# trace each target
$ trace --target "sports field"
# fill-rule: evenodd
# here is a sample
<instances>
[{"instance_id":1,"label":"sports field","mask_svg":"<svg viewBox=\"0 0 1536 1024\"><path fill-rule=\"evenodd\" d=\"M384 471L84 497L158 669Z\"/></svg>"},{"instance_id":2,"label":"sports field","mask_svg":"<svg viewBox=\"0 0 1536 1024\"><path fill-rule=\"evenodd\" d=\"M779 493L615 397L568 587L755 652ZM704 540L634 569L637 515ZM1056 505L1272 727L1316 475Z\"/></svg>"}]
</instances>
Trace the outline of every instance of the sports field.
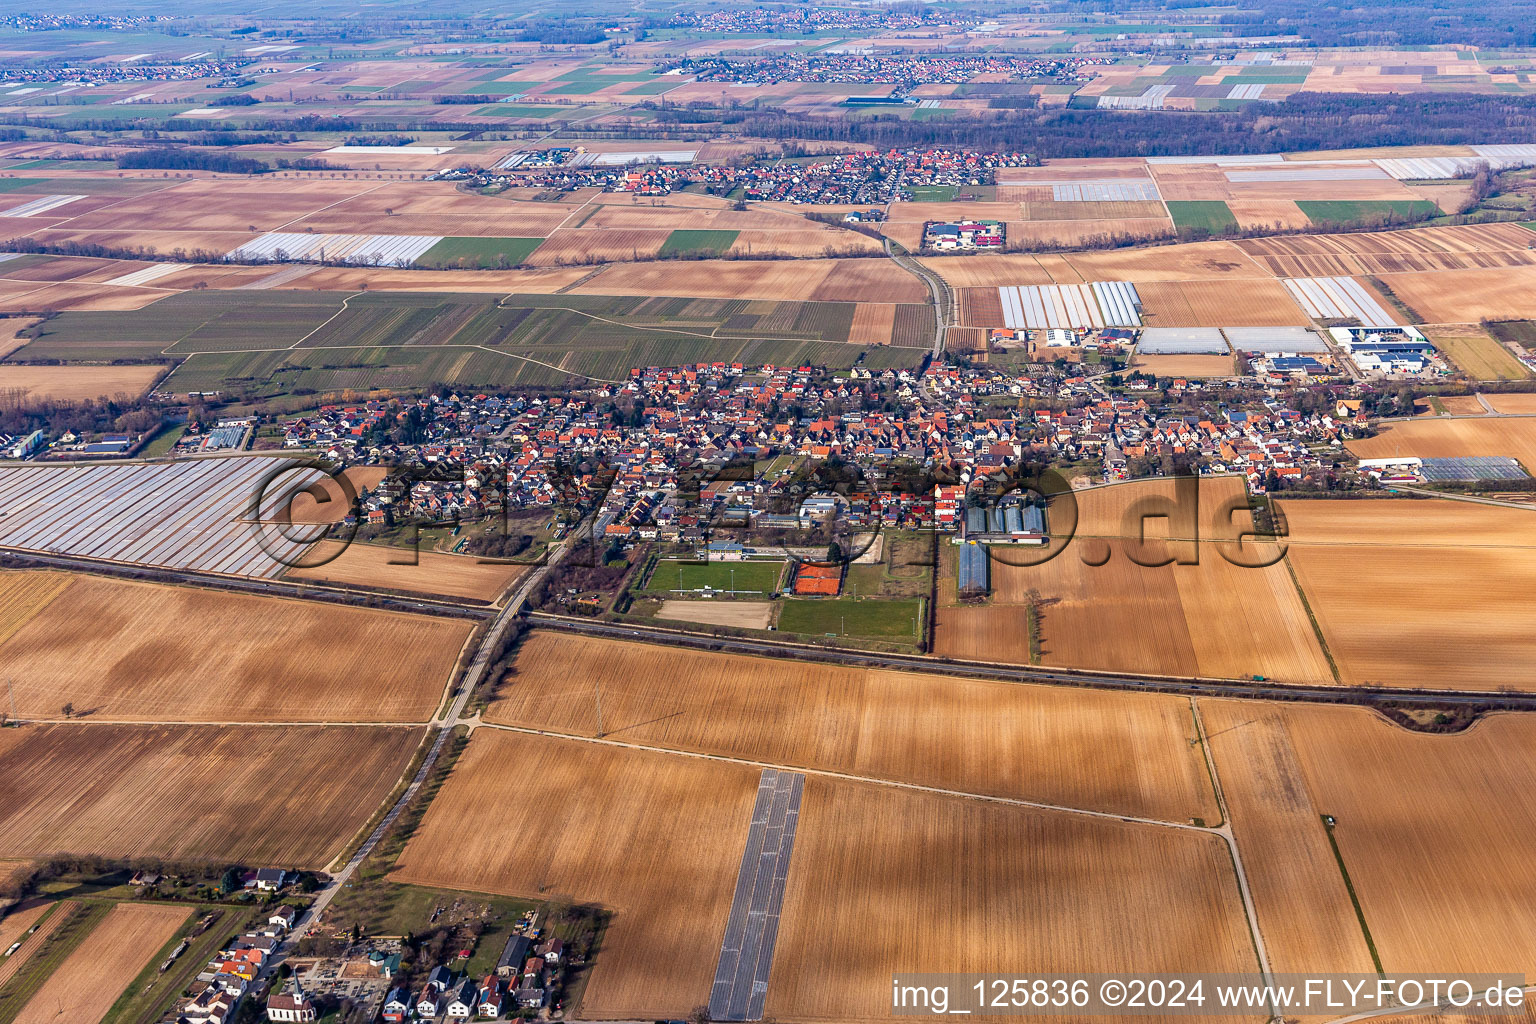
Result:
<instances>
[{"instance_id":1,"label":"sports field","mask_svg":"<svg viewBox=\"0 0 1536 1024\"><path fill-rule=\"evenodd\" d=\"M12 614L12 632L0 647L18 711L29 717L58 718L67 704L78 714L125 721L298 722L424 722L433 715L472 627L467 621L79 575L6 571L0 574L0 594L26 595L27 604Z\"/></svg>"},{"instance_id":2,"label":"sports field","mask_svg":"<svg viewBox=\"0 0 1536 1024\"><path fill-rule=\"evenodd\" d=\"M833 599L790 598L782 602L777 628L782 632L816 635L831 635L853 637L890 638L915 644L922 636L924 627L923 614L924 602L920 600L857 599L844 597Z\"/></svg>"},{"instance_id":3,"label":"sports field","mask_svg":"<svg viewBox=\"0 0 1536 1024\"><path fill-rule=\"evenodd\" d=\"M333 858L395 786L420 741L420 727L253 727L57 724L0 730L0 770L13 797L0 803L0 857L34 858L69 853L117 859L136 858L268 864L319 869Z\"/></svg>"},{"instance_id":4,"label":"sports field","mask_svg":"<svg viewBox=\"0 0 1536 1024\"><path fill-rule=\"evenodd\" d=\"M706 590L727 594L736 593L750 597L765 597L778 591L785 563L779 560L717 561L702 562L664 559L657 562L645 587L646 592L661 594L686 594Z\"/></svg>"}]
</instances>

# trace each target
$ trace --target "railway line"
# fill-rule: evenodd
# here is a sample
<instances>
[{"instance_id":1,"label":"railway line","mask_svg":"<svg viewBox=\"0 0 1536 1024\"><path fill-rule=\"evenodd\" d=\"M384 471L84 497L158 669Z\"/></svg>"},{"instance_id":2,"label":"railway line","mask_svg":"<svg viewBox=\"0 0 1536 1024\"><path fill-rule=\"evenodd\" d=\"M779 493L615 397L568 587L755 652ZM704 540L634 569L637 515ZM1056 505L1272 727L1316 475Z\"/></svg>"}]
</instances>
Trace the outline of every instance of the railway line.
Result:
<instances>
[{"instance_id":1,"label":"railway line","mask_svg":"<svg viewBox=\"0 0 1536 1024\"><path fill-rule=\"evenodd\" d=\"M535 612L528 616L531 624L594 637L666 644L694 649L902 671L935 672L978 679L1176 694L1183 696L1369 705L1383 702L1428 707L1472 705L1505 710L1536 711L1536 693L1377 686L1321 686L1257 680L1141 675L1063 668L1013 665L938 657L826 648L786 641L722 636L635 624L620 624Z\"/></svg>"}]
</instances>

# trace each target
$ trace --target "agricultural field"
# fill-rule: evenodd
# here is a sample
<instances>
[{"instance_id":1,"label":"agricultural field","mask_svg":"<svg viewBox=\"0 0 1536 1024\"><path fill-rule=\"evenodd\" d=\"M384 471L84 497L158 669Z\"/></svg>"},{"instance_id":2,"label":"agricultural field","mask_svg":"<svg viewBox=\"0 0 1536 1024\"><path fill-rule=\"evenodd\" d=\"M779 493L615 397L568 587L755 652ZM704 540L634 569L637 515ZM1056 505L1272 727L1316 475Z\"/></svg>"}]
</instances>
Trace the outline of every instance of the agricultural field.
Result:
<instances>
[{"instance_id":1,"label":"agricultural field","mask_svg":"<svg viewBox=\"0 0 1536 1024\"><path fill-rule=\"evenodd\" d=\"M521 238L448 237L439 242L415 260L415 265L426 267L460 267L470 269L506 268L524 263L544 240L543 238Z\"/></svg>"},{"instance_id":2,"label":"agricultural field","mask_svg":"<svg viewBox=\"0 0 1536 1024\"><path fill-rule=\"evenodd\" d=\"M705 589L729 595L736 593L765 597L778 591L784 574L785 562L757 560L735 562L719 561L700 562L665 559L657 562L645 586L646 592L656 594L689 593Z\"/></svg>"},{"instance_id":3,"label":"agricultural field","mask_svg":"<svg viewBox=\"0 0 1536 1024\"><path fill-rule=\"evenodd\" d=\"M814 776L806 782L766 1010L780 1019L820 1021L882 1021L890 1019L890 977L906 963L945 973L994 971L1001 961L1016 971L1042 974L1108 971L1132 962L1149 971L1253 971L1255 960L1227 848L1213 836Z\"/></svg>"},{"instance_id":4,"label":"agricultural field","mask_svg":"<svg viewBox=\"0 0 1536 1024\"><path fill-rule=\"evenodd\" d=\"M1220 538L1231 537L1236 526L1252 529L1240 477L1201 478L1197 525L1204 540L1194 543L1186 532L1157 517L1146 521L1146 544L1138 556L1143 563L1178 557L1199 559L1196 564L1144 565L1131 560L1139 530L1132 509L1142 499L1173 496L1170 481L1136 482L1076 492L1078 516L1076 539L1042 565L1022 564L1042 552L996 554L991 567L991 603L976 608L939 607L936 649L939 654L978 660L1001 660L992 645L999 633L1027 634L1027 608L1034 607L1039 633L1039 663L1135 673L1237 677L1261 676L1291 681L1330 682L1334 679L1285 564L1244 568L1223 557ZM1252 541L1242 558L1270 561L1280 552ZM1018 638L1007 649L1015 661L1028 650ZM1230 527L1221 525L1222 507L1238 508ZM1057 524L1065 513L1053 508Z\"/></svg>"},{"instance_id":5,"label":"agricultural field","mask_svg":"<svg viewBox=\"0 0 1536 1024\"><path fill-rule=\"evenodd\" d=\"M719 254L731 248L736 242L739 232L726 230L673 229L660 248L661 256L678 255L692 253L704 253Z\"/></svg>"},{"instance_id":6,"label":"agricultural field","mask_svg":"<svg viewBox=\"0 0 1536 1024\"><path fill-rule=\"evenodd\" d=\"M1421 457L1510 456L1518 459L1528 470L1536 470L1536 421L1521 419L1482 420L1465 419L1461 420L1426 420L1383 424L1375 436L1346 442L1350 452L1358 458L1366 459L1405 456Z\"/></svg>"},{"instance_id":7,"label":"agricultural field","mask_svg":"<svg viewBox=\"0 0 1536 1024\"><path fill-rule=\"evenodd\" d=\"M114 906L32 996L15 1017L14 1024L53 1024L62 1018L84 1024L100 1021L130 982L176 933L192 912L186 906L121 903Z\"/></svg>"},{"instance_id":8,"label":"agricultural field","mask_svg":"<svg viewBox=\"0 0 1536 1024\"><path fill-rule=\"evenodd\" d=\"M1362 708L1295 705L1265 706L1203 702L1221 777L1229 789L1254 771L1263 790L1282 784L1293 808L1291 836L1246 815L1269 807L1233 805L1233 827L1253 880L1261 925L1277 930L1276 971L1371 970L1347 896L1328 873L1329 852L1319 815L1335 816L1333 834L1383 969L1389 973L1520 971L1536 957L1536 913L1521 895L1536 877L1536 857L1521 837L1536 827L1530 758L1518 755L1536 743L1536 720L1526 715L1493 715L1459 734L1435 735L1407 731ZM1267 835L1294 859L1310 855L1316 867L1311 884L1297 887L1263 848ZM1305 931L1296 924L1314 914L1318 927ZM1309 914L1298 914L1299 900L1305 900Z\"/></svg>"},{"instance_id":9,"label":"agricultural field","mask_svg":"<svg viewBox=\"0 0 1536 1024\"><path fill-rule=\"evenodd\" d=\"M1298 759L1285 711L1273 703L1201 700L1200 710L1256 905L1259 922L1275 972L1371 972L1376 969L1320 816L1333 810L1317 804Z\"/></svg>"},{"instance_id":10,"label":"agricultural field","mask_svg":"<svg viewBox=\"0 0 1536 1024\"><path fill-rule=\"evenodd\" d=\"M325 394L350 389L425 387L436 381L502 387L524 384L555 386L575 378L619 379L633 366L669 365L706 359L785 364L852 365L865 351L847 343L863 297L850 288L841 299L800 296L808 301L655 297L593 293L559 295L462 293L279 291L195 291L172 296L133 315L73 312L49 321L42 335L10 358L184 360L163 384L171 392L222 391L261 400L297 391ZM901 335L907 322L933 324L928 306L912 303L894 306L892 334ZM870 366L916 365L921 353L890 351L869 354ZM680 269L667 281L671 288L684 288L689 271Z\"/></svg>"},{"instance_id":11,"label":"agricultural field","mask_svg":"<svg viewBox=\"0 0 1536 1024\"><path fill-rule=\"evenodd\" d=\"M53 365L49 366L6 366L0 386L0 396L13 395L29 402L45 400L64 402L77 402L122 395L136 397L143 394L164 370L164 366L153 364L138 365L90 366Z\"/></svg>"},{"instance_id":12,"label":"agricultural field","mask_svg":"<svg viewBox=\"0 0 1536 1024\"><path fill-rule=\"evenodd\" d=\"M495 603L526 571L528 566L484 561L472 556L423 550L416 551L376 544L321 541L307 556L307 561L329 560L313 567L290 569L285 578L453 597L476 602Z\"/></svg>"},{"instance_id":13,"label":"agricultural field","mask_svg":"<svg viewBox=\"0 0 1536 1024\"><path fill-rule=\"evenodd\" d=\"M473 626L465 621L292 600L50 572L0 571L0 604L11 608L9 634L0 645L18 711L27 717L58 718L67 704L78 714L123 721L302 722L424 722L434 714ZM396 653L381 661L377 652L387 647Z\"/></svg>"},{"instance_id":14,"label":"agricultural field","mask_svg":"<svg viewBox=\"0 0 1536 1024\"><path fill-rule=\"evenodd\" d=\"M504 678L484 719L489 722L591 737L596 731L594 680L601 680L604 735L629 742L990 795L1176 821L1215 820L1217 813L1198 750L1188 744L1194 732L1187 702L1174 697L1054 688L738 656L576 637L538 629L523 644L513 673Z\"/></svg>"},{"instance_id":15,"label":"agricultural field","mask_svg":"<svg viewBox=\"0 0 1536 1024\"><path fill-rule=\"evenodd\" d=\"M1536 551L1530 547L1530 511L1434 499L1365 501L1294 501L1282 503L1291 531L1290 561L1344 683L1397 687L1428 686L1484 690L1523 685L1536 645L1522 608L1536 578ZM1521 421L1422 421L1425 426L1499 425Z\"/></svg>"},{"instance_id":16,"label":"agricultural field","mask_svg":"<svg viewBox=\"0 0 1536 1024\"><path fill-rule=\"evenodd\" d=\"M614 913L583 998L582 1015L598 1018L679 1016L707 1000L758 785L758 771L751 767L481 728L476 732L389 876L402 883L601 905ZM462 821L492 806L499 811L466 835ZM539 800L525 799L529 779L538 779Z\"/></svg>"},{"instance_id":17,"label":"agricultural field","mask_svg":"<svg viewBox=\"0 0 1536 1024\"><path fill-rule=\"evenodd\" d=\"M1176 200L1167 202L1167 207L1176 228L1182 229L1191 228L1217 234L1238 228L1238 220L1226 203L1219 200L1200 201L1186 200Z\"/></svg>"},{"instance_id":18,"label":"agricultural field","mask_svg":"<svg viewBox=\"0 0 1536 1024\"><path fill-rule=\"evenodd\" d=\"M1128 369L1161 377L1187 377L1203 378L1232 376L1236 373L1235 360L1232 355L1209 355L1193 354L1171 355L1145 355L1137 354Z\"/></svg>"},{"instance_id":19,"label":"agricultural field","mask_svg":"<svg viewBox=\"0 0 1536 1024\"><path fill-rule=\"evenodd\" d=\"M1477 324L1432 326L1425 329L1424 333L1463 373L1476 380L1521 380L1530 376L1529 371L1485 329Z\"/></svg>"},{"instance_id":20,"label":"agricultural field","mask_svg":"<svg viewBox=\"0 0 1536 1024\"><path fill-rule=\"evenodd\" d=\"M1440 213L1436 204L1426 200L1299 200L1295 203L1314 224L1355 225L1387 220L1394 217L1411 219L1433 217Z\"/></svg>"},{"instance_id":21,"label":"agricultural field","mask_svg":"<svg viewBox=\"0 0 1536 1024\"><path fill-rule=\"evenodd\" d=\"M0 769L15 797L0 806L0 857L45 857L61 853L91 854L113 859L156 858L273 864L319 869L332 860L397 783L423 734L419 727L253 727L79 724L32 725L0 731Z\"/></svg>"}]
</instances>

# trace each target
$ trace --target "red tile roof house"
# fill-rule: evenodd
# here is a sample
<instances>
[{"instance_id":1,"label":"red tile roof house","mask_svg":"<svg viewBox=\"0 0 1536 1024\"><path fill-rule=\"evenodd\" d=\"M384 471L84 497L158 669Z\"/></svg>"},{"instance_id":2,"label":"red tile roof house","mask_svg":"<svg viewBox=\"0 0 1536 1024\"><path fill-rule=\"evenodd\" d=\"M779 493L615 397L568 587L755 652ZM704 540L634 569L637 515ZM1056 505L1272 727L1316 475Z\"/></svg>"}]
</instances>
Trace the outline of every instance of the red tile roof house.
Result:
<instances>
[{"instance_id":1,"label":"red tile roof house","mask_svg":"<svg viewBox=\"0 0 1536 1024\"><path fill-rule=\"evenodd\" d=\"M491 974L484 979L479 990L479 1015L484 1018L499 1018L511 1004L506 981L495 974Z\"/></svg>"}]
</instances>

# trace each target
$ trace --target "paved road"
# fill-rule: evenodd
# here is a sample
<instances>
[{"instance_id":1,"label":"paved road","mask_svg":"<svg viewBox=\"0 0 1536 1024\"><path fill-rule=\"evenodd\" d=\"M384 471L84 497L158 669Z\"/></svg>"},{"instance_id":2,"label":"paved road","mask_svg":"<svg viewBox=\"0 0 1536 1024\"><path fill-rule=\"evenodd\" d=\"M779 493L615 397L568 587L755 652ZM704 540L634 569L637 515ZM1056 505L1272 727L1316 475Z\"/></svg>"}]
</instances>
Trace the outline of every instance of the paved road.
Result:
<instances>
[{"instance_id":1,"label":"paved road","mask_svg":"<svg viewBox=\"0 0 1536 1024\"><path fill-rule=\"evenodd\" d=\"M316 895L315 901L262 969L257 981L262 982L274 971L316 924L334 898L346 887L358 867L372 852L389 828L421 789L455 729L461 722L466 704L491 668L501 642L520 614L530 593L568 553L573 540L569 538L551 549L545 564L528 575L489 625L449 707L432 725L437 732L425 758L409 784L384 817L342 867L332 875L332 881ZM572 533L573 538L581 535L579 528Z\"/></svg>"},{"instance_id":2,"label":"paved road","mask_svg":"<svg viewBox=\"0 0 1536 1024\"><path fill-rule=\"evenodd\" d=\"M933 359L938 359L943 351L946 331L951 319L952 299L949 287L940 277L909 256L898 255L892 247L891 241L887 237L884 241L885 252L898 266L921 279L927 286L934 301L936 317L936 330L932 353Z\"/></svg>"},{"instance_id":3,"label":"paved road","mask_svg":"<svg viewBox=\"0 0 1536 1024\"><path fill-rule=\"evenodd\" d=\"M785 641L724 637L660 627L612 623L536 612L529 616L534 625L543 625L586 635L763 656L1001 680L1099 688L1173 693L1189 696L1364 704L1380 700L1431 706L1474 704L1517 710L1536 710L1536 692L1478 691L1433 688L1365 686L1352 687L1303 685L1251 680L1121 674L1083 670L999 664L927 656L879 653L819 647Z\"/></svg>"}]
</instances>

